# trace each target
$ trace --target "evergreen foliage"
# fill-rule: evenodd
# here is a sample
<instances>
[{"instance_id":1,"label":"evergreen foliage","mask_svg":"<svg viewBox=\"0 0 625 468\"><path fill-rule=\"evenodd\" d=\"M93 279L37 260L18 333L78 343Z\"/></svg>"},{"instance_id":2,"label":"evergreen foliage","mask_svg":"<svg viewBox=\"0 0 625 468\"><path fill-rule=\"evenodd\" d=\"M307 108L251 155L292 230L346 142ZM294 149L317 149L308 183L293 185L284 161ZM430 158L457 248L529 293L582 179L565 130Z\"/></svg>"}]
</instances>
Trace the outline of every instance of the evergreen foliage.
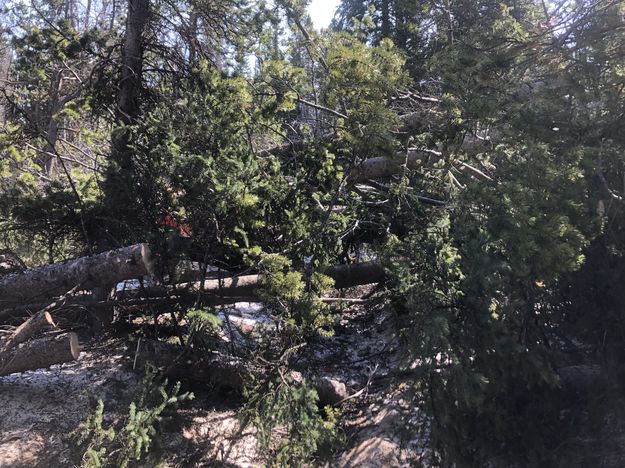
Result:
<instances>
[{"instance_id":1,"label":"evergreen foliage","mask_svg":"<svg viewBox=\"0 0 625 468\"><path fill-rule=\"evenodd\" d=\"M317 406L318 397L316 391L306 384L293 382L291 378L281 375L278 379L264 383L261 387L248 389L246 393L247 401L241 415L246 420L250 420L257 430L258 444L263 454L272 466L300 466L309 461L315 454L319 461L330 460L333 452L342 442L344 438L338 421L339 411L326 405L321 415Z\"/></svg>"},{"instance_id":2,"label":"evergreen foliage","mask_svg":"<svg viewBox=\"0 0 625 468\"><path fill-rule=\"evenodd\" d=\"M193 399L194 395L188 392L180 393L181 383L177 382L172 388L168 388L168 382L159 378L158 373L153 367L148 366L135 398L129 405L129 411L121 430L117 431L113 425L105 428L104 423L104 404L99 398L93 415L84 420L73 434L77 449L81 451L81 466L92 468L113 466L126 468L132 462L139 462L148 456L158 435L159 426L163 419L163 413L167 410L175 409L182 403Z\"/></svg>"},{"instance_id":3,"label":"evergreen foliage","mask_svg":"<svg viewBox=\"0 0 625 468\"><path fill-rule=\"evenodd\" d=\"M315 390L291 378L292 357L321 336L331 335L334 322L320 296L333 286L322 269L365 256L383 262L388 277L379 296L397 313L398 330L412 352L406 366L415 369L413 410L427 412L438 464L478 466L508 454L531 464L548 459L558 417L559 367L572 360L564 343L580 342L591 347L585 357L618 365L625 353L620 339L625 326L623 313L625 170L623 133L624 11L623 1L561 2L470 0L419 3L406 0L342 0L331 30L314 31L302 1L150 1L144 29L132 38L123 24L127 10L84 11L70 0L44 1L36 12L22 1L13 0L4 8L2 22L11 23L11 66L0 70L2 84L0 127L0 247L14 249L32 265L138 241L149 241L162 260L189 258L238 273L263 273L259 294L279 325L243 357L256 365L258 382L248 389L246 414L259 430L259 443L268 459L277 464L302 464L340 439L336 412L319 415ZM212 341L204 338L218 325L217 312L198 301L187 313L189 346L209 353ZM133 409L127 432L134 448L124 456L138 458L151 439L162 405L145 420ZM123 113L125 53L131 42L141 51L131 116ZM87 425L94 465L115 435L103 427L101 407ZM364 163L392 166L395 174L369 181L355 176Z\"/></svg>"}]
</instances>

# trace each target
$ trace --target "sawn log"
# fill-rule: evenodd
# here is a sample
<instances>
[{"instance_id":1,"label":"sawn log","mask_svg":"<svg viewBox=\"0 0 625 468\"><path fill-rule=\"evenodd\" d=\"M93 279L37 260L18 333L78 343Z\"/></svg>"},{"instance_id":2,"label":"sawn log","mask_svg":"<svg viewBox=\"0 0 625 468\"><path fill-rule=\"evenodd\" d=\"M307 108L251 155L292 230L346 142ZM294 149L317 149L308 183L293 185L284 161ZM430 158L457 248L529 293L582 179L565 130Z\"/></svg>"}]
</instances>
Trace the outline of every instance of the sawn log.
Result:
<instances>
[{"instance_id":1,"label":"sawn log","mask_svg":"<svg viewBox=\"0 0 625 468\"><path fill-rule=\"evenodd\" d=\"M183 283L168 288L163 286L147 286L141 289L122 290L117 292L116 300L98 301L87 300L80 296L67 299L65 307L100 308L107 308L114 306L141 307L149 304L153 307L166 307L172 304L196 301L199 294L203 305L218 305L239 302L258 302L258 297L255 291L263 275L255 274ZM347 265L338 265L330 267L323 272L334 279L336 289L381 282L384 278L384 270L378 262L366 262ZM35 311L47 306L48 302L39 302L19 305L15 306L5 303L7 307L3 308L0 300L0 323L13 323Z\"/></svg>"},{"instance_id":2,"label":"sawn log","mask_svg":"<svg viewBox=\"0 0 625 468\"><path fill-rule=\"evenodd\" d=\"M111 284L127 279L140 277L149 274L152 270L152 257L149 247L144 243L105 252L95 255L43 266L18 273L0 276L0 308L9 307L17 303L27 303L54 297L65 293L78 285L83 289L90 289L96 286Z\"/></svg>"},{"instance_id":3,"label":"sawn log","mask_svg":"<svg viewBox=\"0 0 625 468\"><path fill-rule=\"evenodd\" d=\"M77 335L73 332L60 335L46 337L31 341L26 343L22 346L0 356L0 376L5 376L10 374L43 368L47 368L53 365L69 362L77 359L80 354L80 350Z\"/></svg>"},{"instance_id":4,"label":"sawn log","mask_svg":"<svg viewBox=\"0 0 625 468\"><path fill-rule=\"evenodd\" d=\"M118 298L122 299L144 294L151 298L169 295L179 297L201 294L210 303L224 303L235 302L231 299L239 301L254 301L258 299L255 290L262 279L262 274L255 274L217 279L210 279L201 281L182 283L177 284L172 292L161 286L144 288L140 291L119 291ZM384 278L384 268L377 262L365 262L361 263L331 266L322 272L334 279L334 288L340 289L381 282Z\"/></svg>"}]
</instances>

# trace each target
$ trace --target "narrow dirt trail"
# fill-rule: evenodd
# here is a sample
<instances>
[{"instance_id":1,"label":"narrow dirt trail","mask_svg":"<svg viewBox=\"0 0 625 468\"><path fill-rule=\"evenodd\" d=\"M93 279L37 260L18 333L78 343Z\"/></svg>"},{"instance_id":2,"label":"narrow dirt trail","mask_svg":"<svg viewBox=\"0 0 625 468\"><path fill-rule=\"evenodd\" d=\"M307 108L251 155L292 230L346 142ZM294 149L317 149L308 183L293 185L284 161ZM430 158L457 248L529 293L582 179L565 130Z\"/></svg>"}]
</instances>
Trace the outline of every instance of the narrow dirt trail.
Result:
<instances>
[{"instance_id":1,"label":"narrow dirt trail","mask_svg":"<svg viewBox=\"0 0 625 468\"><path fill-rule=\"evenodd\" d=\"M81 342L84 350L79 360L72 363L0 378L0 467L75 466L79 462L69 436L87 416L92 413L98 398L104 400L104 424L121 423L141 382L141 375L133 369L134 345L123 336L103 339L83 336ZM407 466L416 462L422 450L418 440L402 445L400 409L405 406L404 395L406 383L392 377L391 369L402 356L401 345L394 335L391 315L380 310L367 310L361 304L345 309L334 337L320 339L314 343L310 370L314 373L344 382L348 399L342 405L346 443L332 464L336 466ZM237 414L241 401L239 397L230 393L191 383L187 385L197 398L183 405L172 420L162 426L157 450L164 466L260 466L264 464L257 453L253 428L241 430Z\"/></svg>"}]
</instances>

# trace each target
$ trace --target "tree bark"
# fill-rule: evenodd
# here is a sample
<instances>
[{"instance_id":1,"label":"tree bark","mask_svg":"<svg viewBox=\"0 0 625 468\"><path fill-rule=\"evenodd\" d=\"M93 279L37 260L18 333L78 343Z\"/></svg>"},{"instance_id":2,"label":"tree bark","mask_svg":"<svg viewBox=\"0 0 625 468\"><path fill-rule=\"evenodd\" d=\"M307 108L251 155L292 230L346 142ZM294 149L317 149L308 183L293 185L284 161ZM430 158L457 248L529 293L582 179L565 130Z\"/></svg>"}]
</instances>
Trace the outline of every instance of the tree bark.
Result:
<instances>
[{"instance_id":1,"label":"tree bark","mask_svg":"<svg viewBox=\"0 0 625 468\"><path fill-rule=\"evenodd\" d=\"M85 32L89 30L89 25L90 17L92 2L91 0L87 0L87 5L86 5L84 21L83 31L85 31Z\"/></svg>"},{"instance_id":2,"label":"tree bark","mask_svg":"<svg viewBox=\"0 0 625 468\"><path fill-rule=\"evenodd\" d=\"M51 316L48 311L42 310L30 318L17 328L13 333L3 344L0 348L0 356L16 347L41 331L55 326Z\"/></svg>"},{"instance_id":3,"label":"tree bark","mask_svg":"<svg viewBox=\"0 0 625 468\"><path fill-rule=\"evenodd\" d=\"M377 262L365 262L359 263L331 266L323 272L334 280L334 288L339 289L347 288L367 284L378 283L384 280L385 275L383 267Z\"/></svg>"},{"instance_id":4,"label":"tree bark","mask_svg":"<svg viewBox=\"0 0 625 468\"><path fill-rule=\"evenodd\" d=\"M57 70L53 72L50 85L47 120L47 126L44 134L46 141L42 150L43 160L43 164L46 174L51 177L54 174L56 165L56 157L55 153L58 136L59 123L57 119L56 114L61 110L60 99L60 91L62 84L62 70Z\"/></svg>"},{"instance_id":5,"label":"tree bark","mask_svg":"<svg viewBox=\"0 0 625 468\"><path fill-rule=\"evenodd\" d=\"M108 232L101 238L106 239L114 238L120 240L128 237L129 233L125 225L130 224L136 217L138 201L133 175L133 155L130 146L131 135L128 126L134 124L140 114L140 97L142 86L143 56L145 45L145 34L150 12L150 0L128 0L128 7L118 94L117 93L116 118L118 126L113 133L110 158L111 162L108 167L103 189L107 208L116 221L103 226ZM109 244L101 245L108 249Z\"/></svg>"},{"instance_id":6,"label":"tree bark","mask_svg":"<svg viewBox=\"0 0 625 468\"><path fill-rule=\"evenodd\" d=\"M257 274L213 280L207 280L203 282L199 282L181 283L176 286L177 290L186 290L192 292L203 292L217 294L224 297L233 296L255 296L254 291L261 280L263 275ZM334 287L338 289L379 282L383 280L384 276L384 271L381 265L376 262L366 262L346 265L337 265L328 268L322 272L331 277L335 282Z\"/></svg>"},{"instance_id":7,"label":"tree bark","mask_svg":"<svg viewBox=\"0 0 625 468\"><path fill-rule=\"evenodd\" d=\"M121 78L117 102L117 110L118 120L124 124L132 124L139 114L139 95L142 85L143 54L145 43L145 30L148 23L150 0L128 0L128 5L122 62ZM122 152L126 150L127 141L122 141L123 147L121 148Z\"/></svg>"},{"instance_id":8,"label":"tree bark","mask_svg":"<svg viewBox=\"0 0 625 468\"><path fill-rule=\"evenodd\" d=\"M239 358L229 357L219 354L206 355L192 352L188 350L185 352L182 347L168 343L150 340L141 340L138 345L135 358L135 366L141 370L148 362L164 370L164 374L168 377L176 380L185 379L205 383L240 392L249 381L253 370ZM343 383L326 377L310 379L318 393L321 405L338 403L347 396L346 388ZM291 371L291 377L298 382L303 382L303 377L299 372Z\"/></svg>"},{"instance_id":9,"label":"tree bark","mask_svg":"<svg viewBox=\"0 0 625 468\"><path fill-rule=\"evenodd\" d=\"M184 296L202 294L210 303L223 303L227 299L231 303L233 299L242 300L257 300L258 297L255 290L264 275L258 274L183 283L177 284L171 294L175 296ZM323 272L335 281L334 288L341 289L361 285L377 283L384 279L384 270L378 262L365 262L346 265L338 265L330 267ZM147 297L155 297L166 296L169 291L163 287L151 287L140 291L134 290L117 293L119 299L135 297L139 294L145 293Z\"/></svg>"},{"instance_id":10,"label":"tree bark","mask_svg":"<svg viewBox=\"0 0 625 468\"><path fill-rule=\"evenodd\" d=\"M423 165L432 155L432 153L419 150L411 150L406 154L398 154L395 158L383 156L370 158L365 160L358 166L353 169L348 178L349 182L354 183L360 183L369 180L380 179L401 173L404 164L407 169L415 169Z\"/></svg>"},{"instance_id":11,"label":"tree bark","mask_svg":"<svg viewBox=\"0 0 625 468\"><path fill-rule=\"evenodd\" d=\"M8 81L11 62L11 47L8 41L4 41L4 39L0 38L0 90L8 91L6 82ZM4 127L8 119L8 111L7 102L3 95L0 92L0 128ZM3 23L0 23L0 27L2 27Z\"/></svg>"},{"instance_id":12,"label":"tree bark","mask_svg":"<svg viewBox=\"0 0 625 468\"><path fill-rule=\"evenodd\" d=\"M382 0L381 5L381 34L382 38L386 38L390 37L391 29L389 2L389 0Z\"/></svg>"},{"instance_id":13,"label":"tree bark","mask_svg":"<svg viewBox=\"0 0 625 468\"><path fill-rule=\"evenodd\" d=\"M80 350L77 335L74 333L66 333L66 334L43 338L32 341L2 356L0 364L0 376L43 368L47 368L53 365L73 361L79 358Z\"/></svg>"},{"instance_id":14,"label":"tree bark","mask_svg":"<svg viewBox=\"0 0 625 468\"><path fill-rule=\"evenodd\" d=\"M149 274L152 270L152 257L149 247L145 244L138 244L107 252L96 255L44 266L0 277L0 307L13 305L18 302L32 302L61 295L80 284L80 289L90 289L101 284L114 284L125 279L136 278Z\"/></svg>"},{"instance_id":15,"label":"tree bark","mask_svg":"<svg viewBox=\"0 0 625 468\"><path fill-rule=\"evenodd\" d=\"M141 340L138 344L135 359L135 367L141 369L149 362L160 368L164 369L164 373L167 377L178 380L187 379L199 382L209 383L226 388L241 390L245 384L248 373L242 360L232 357L227 357L220 354L202 354L185 351L182 347L168 343L151 340Z\"/></svg>"}]
</instances>

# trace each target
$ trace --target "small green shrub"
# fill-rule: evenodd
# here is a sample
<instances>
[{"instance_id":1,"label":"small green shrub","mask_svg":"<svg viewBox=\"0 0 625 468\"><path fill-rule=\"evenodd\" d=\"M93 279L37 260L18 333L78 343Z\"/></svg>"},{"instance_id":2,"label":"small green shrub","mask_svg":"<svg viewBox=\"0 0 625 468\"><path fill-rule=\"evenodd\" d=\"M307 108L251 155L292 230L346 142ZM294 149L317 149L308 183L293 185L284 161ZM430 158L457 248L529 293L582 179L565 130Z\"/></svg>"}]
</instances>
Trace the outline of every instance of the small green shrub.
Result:
<instances>
[{"instance_id":1,"label":"small green shrub","mask_svg":"<svg viewBox=\"0 0 625 468\"><path fill-rule=\"evenodd\" d=\"M326 407L320 412L318 406L318 396L316 390L305 383L298 383L286 375L282 375L274 380L269 380L254 388L245 390L246 403L241 413L244 420L256 427L258 444L261 454L271 466L301 466L315 456L327 460L344 440L344 435L339 424L340 410L336 408Z\"/></svg>"},{"instance_id":2,"label":"small green shrub","mask_svg":"<svg viewBox=\"0 0 625 468\"><path fill-rule=\"evenodd\" d=\"M194 395L190 392L180 393L180 381L167 392L168 383L167 379L161 381L155 368L148 366L143 380L135 398L129 405L129 412L125 419L125 423L121 430L116 431L112 423L108 428L103 425L104 403L100 398L94 413L81 423L72 436L77 447L82 454L80 464L86 468L113 467L128 467L132 461L139 461L148 456L158 434L159 425L166 409L176 409L180 403L193 399Z\"/></svg>"}]
</instances>

